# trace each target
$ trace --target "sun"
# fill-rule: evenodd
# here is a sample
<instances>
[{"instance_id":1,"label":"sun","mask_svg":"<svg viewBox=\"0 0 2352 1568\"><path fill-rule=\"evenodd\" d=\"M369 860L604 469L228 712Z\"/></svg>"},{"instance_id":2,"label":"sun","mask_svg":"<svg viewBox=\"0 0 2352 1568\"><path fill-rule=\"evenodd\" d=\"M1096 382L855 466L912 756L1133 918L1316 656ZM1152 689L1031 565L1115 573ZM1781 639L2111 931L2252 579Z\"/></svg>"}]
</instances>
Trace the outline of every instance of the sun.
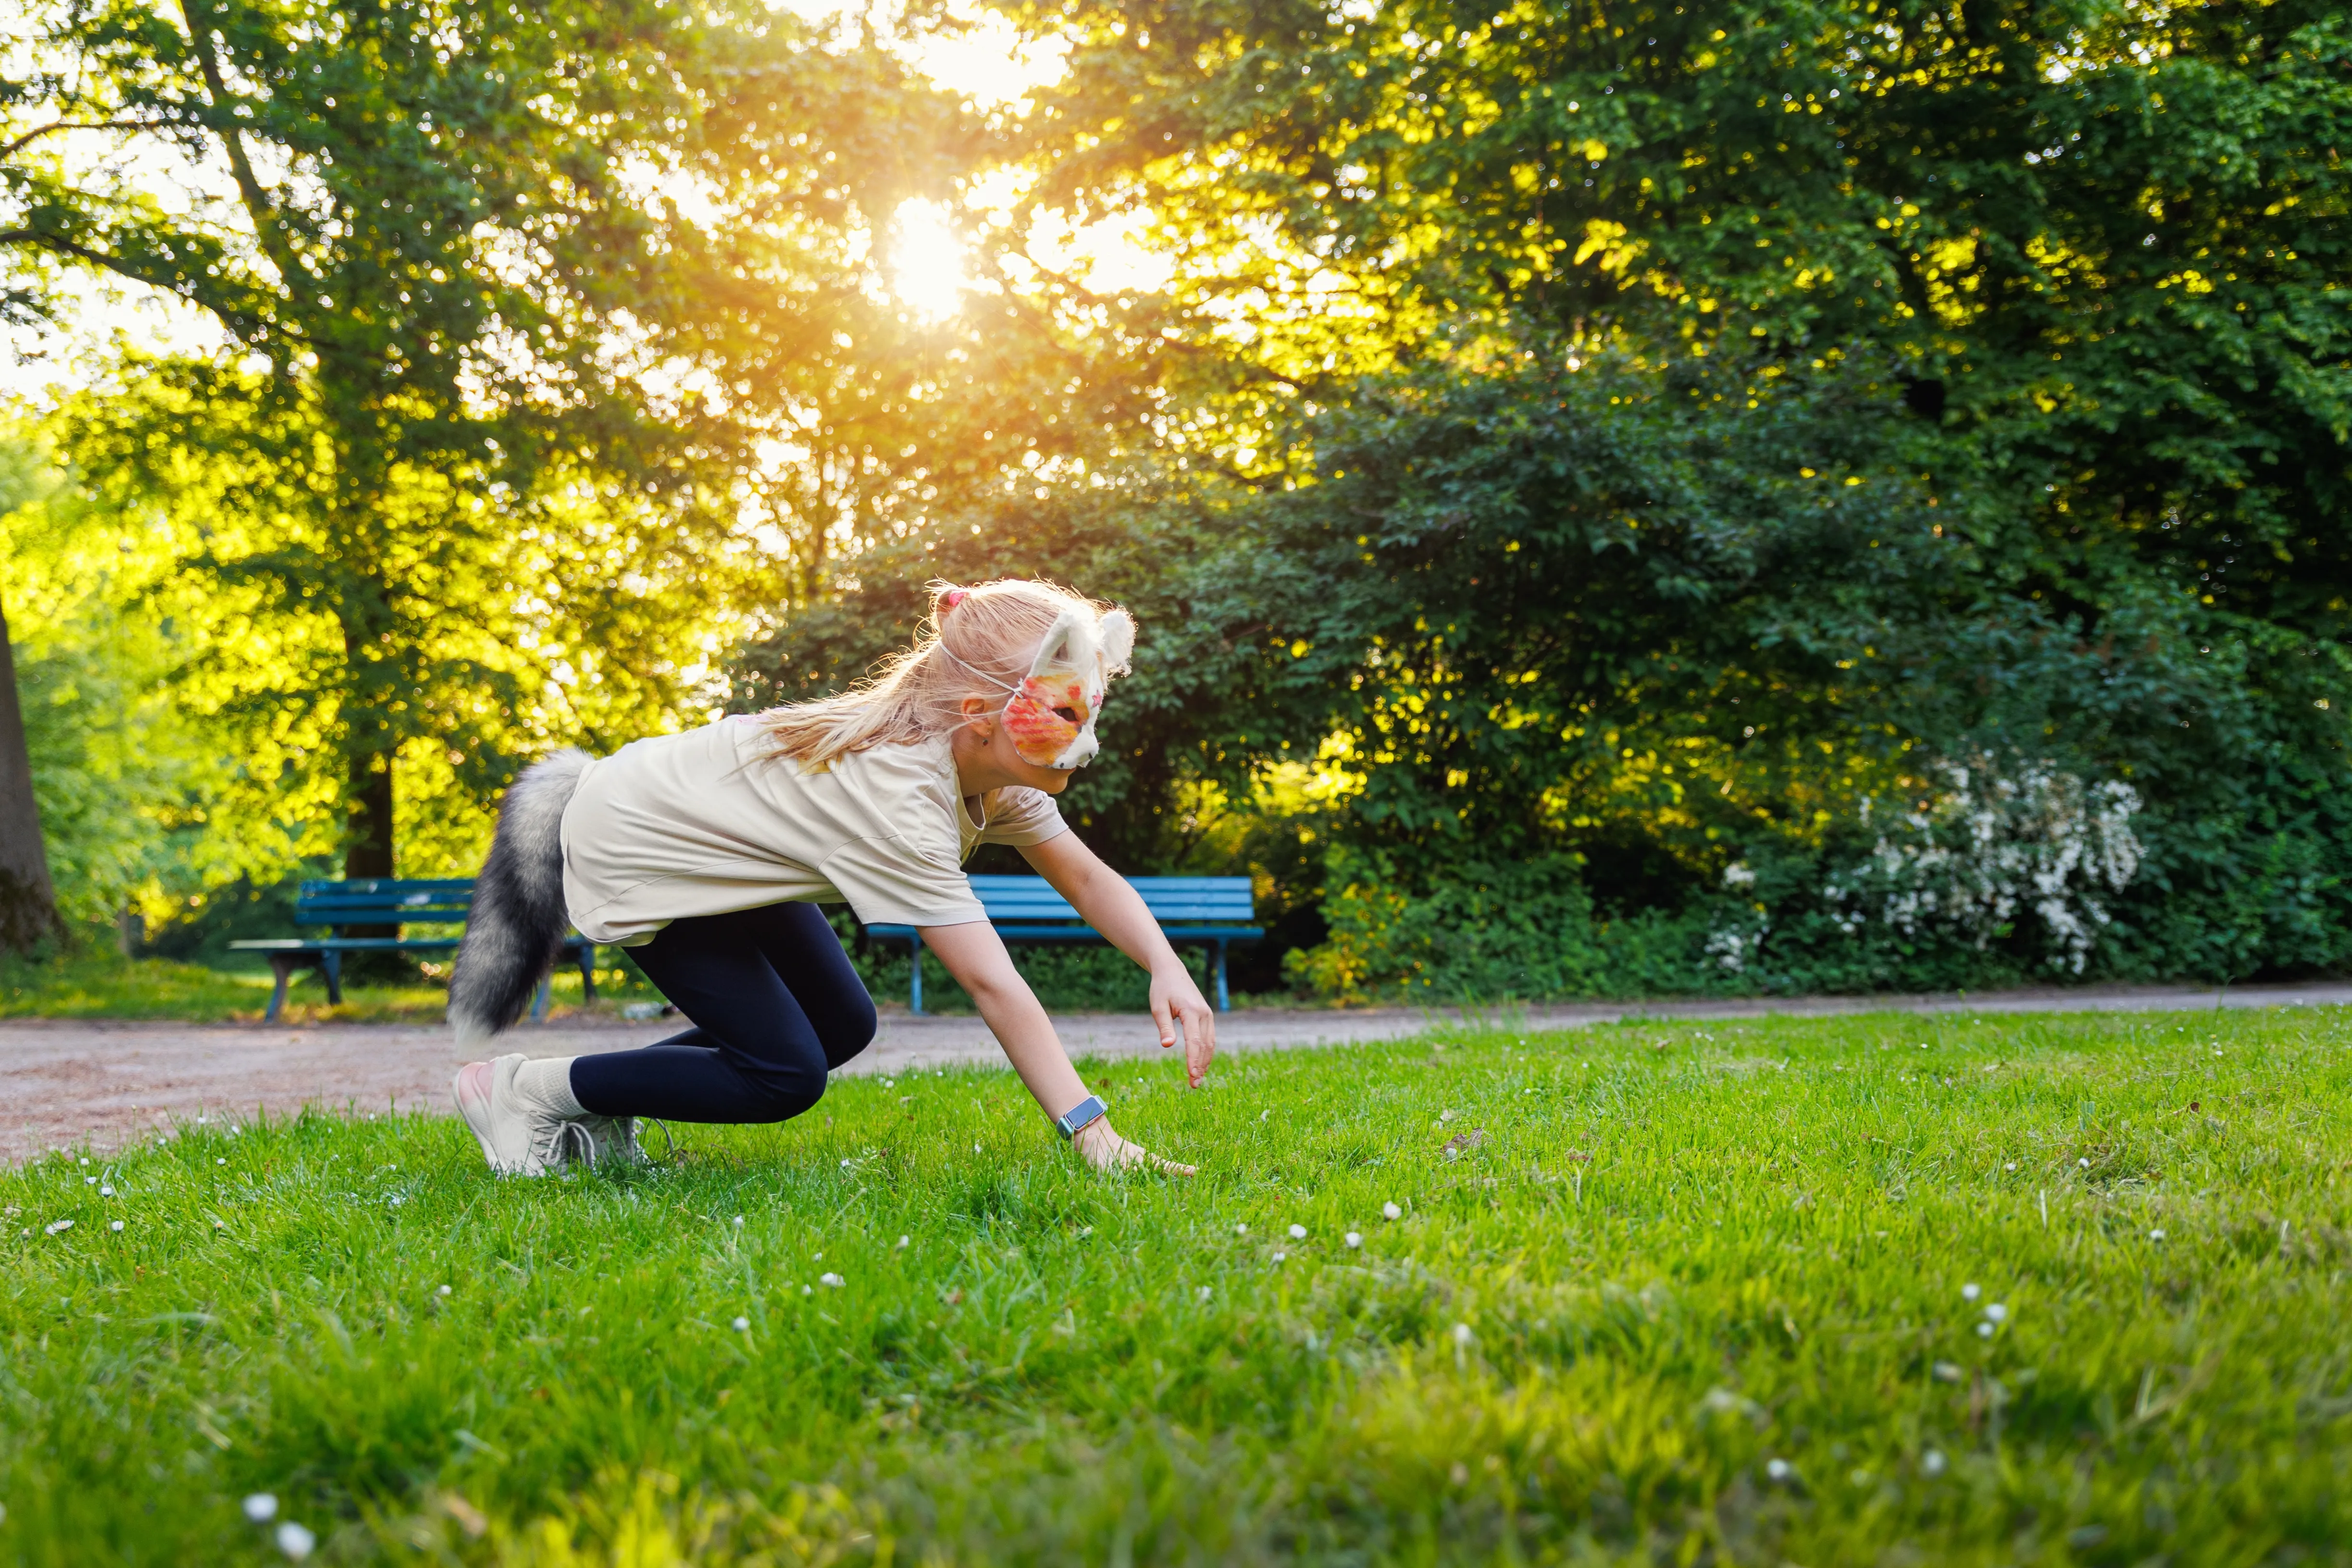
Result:
<instances>
[{"instance_id":1,"label":"sun","mask_svg":"<svg viewBox=\"0 0 2352 1568\"><path fill-rule=\"evenodd\" d=\"M900 205L893 217L887 248L888 270L893 294L918 317L929 321L943 321L960 312L970 281L964 270L965 254L961 238L940 203L915 198Z\"/></svg>"}]
</instances>

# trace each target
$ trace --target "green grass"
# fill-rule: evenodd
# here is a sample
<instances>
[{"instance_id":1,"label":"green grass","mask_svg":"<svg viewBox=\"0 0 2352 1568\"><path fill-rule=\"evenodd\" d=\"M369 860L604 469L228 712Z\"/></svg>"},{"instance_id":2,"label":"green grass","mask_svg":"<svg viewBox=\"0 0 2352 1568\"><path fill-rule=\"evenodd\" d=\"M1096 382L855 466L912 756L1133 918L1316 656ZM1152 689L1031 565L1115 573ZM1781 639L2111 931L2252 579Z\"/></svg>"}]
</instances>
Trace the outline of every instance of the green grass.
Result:
<instances>
[{"instance_id":1,"label":"green grass","mask_svg":"<svg viewBox=\"0 0 2352 1568\"><path fill-rule=\"evenodd\" d=\"M677 1159L643 1174L496 1182L454 1121L310 1115L284 1124L207 1124L119 1159L52 1157L1 1178L10 1248L0 1325L0 1553L22 1563L265 1562L277 1552L237 1500L268 1490L335 1563L1575 1561L1637 1563L2275 1563L2352 1562L2352 1338L2345 1329L2352 1017L2328 1012L1978 1020L1889 1017L1620 1027L1235 1058L1192 1094L1165 1062L1094 1068L1126 1131L1204 1166L1198 1182L1097 1178L1074 1168L1005 1073L844 1081L809 1118L777 1129L682 1129Z\"/></svg>"}]
</instances>

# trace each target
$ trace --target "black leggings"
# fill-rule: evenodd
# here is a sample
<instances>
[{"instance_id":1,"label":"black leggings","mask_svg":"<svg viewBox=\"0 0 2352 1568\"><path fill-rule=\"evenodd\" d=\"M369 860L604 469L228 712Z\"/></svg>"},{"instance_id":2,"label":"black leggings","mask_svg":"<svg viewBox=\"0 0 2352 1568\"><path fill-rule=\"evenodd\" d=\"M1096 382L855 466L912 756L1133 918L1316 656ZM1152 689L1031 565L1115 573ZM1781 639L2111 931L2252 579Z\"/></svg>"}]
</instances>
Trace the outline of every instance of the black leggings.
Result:
<instances>
[{"instance_id":1,"label":"black leggings","mask_svg":"<svg viewBox=\"0 0 2352 1568\"><path fill-rule=\"evenodd\" d=\"M601 1115L653 1117L692 1122L754 1123L782 1121L809 1110L823 1096L828 1073L864 1050L877 1033L877 1010L824 916L811 903L782 903L728 914L677 920L631 953L643 972L696 1027L644 1048L576 1058L571 1072L572 1091L583 1109Z\"/></svg>"}]
</instances>

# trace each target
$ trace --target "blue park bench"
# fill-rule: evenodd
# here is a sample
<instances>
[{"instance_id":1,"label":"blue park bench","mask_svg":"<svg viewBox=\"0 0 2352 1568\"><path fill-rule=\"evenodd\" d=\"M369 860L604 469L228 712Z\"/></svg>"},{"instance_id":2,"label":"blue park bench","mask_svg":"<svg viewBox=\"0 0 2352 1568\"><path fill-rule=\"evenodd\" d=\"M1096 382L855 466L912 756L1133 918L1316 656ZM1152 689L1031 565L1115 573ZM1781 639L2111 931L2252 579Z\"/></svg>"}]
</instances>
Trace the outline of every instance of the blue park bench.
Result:
<instances>
[{"instance_id":1,"label":"blue park bench","mask_svg":"<svg viewBox=\"0 0 2352 1568\"><path fill-rule=\"evenodd\" d=\"M1128 879L1172 943L1200 943L1210 947L1215 1004L1219 1010L1229 1010L1226 955L1228 942L1261 940L1264 929L1250 923L1255 918L1252 881L1246 877L1194 878L1147 877ZM1013 875L974 875L968 879L991 921L1006 942L1104 942L1106 939L1082 921L1075 909L1042 878ZM913 1014L922 1015L921 940L918 928L911 925L877 924L864 928L870 938L908 942L913 958L910 1002Z\"/></svg>"},{"instance_id":2,"label":"blue park bench","mask_svg":"<svg viewBox=\"0 0 2352 1568\"><path fill-rule=\"evenodd\" d=\"M352 927L461 926L467 917L474 886L472 879L305 880L299 887L295 918L297 925L326 925L331 934L324 937L237 941L230 947L265 954L276 979L265 1022L278 1022L291 977L304 969L319 969L324 976L331 1004L341 1002L341 968L344 953L374 952L446 952L459 946L459 935L358 937L343 934ZM587 1000L594 1000L593 944L574 934L565 941L565 955L581 969ZM531 1013L533 1019L545 1017L551 989L542 977Z\"/></svg>"}]
</instances>

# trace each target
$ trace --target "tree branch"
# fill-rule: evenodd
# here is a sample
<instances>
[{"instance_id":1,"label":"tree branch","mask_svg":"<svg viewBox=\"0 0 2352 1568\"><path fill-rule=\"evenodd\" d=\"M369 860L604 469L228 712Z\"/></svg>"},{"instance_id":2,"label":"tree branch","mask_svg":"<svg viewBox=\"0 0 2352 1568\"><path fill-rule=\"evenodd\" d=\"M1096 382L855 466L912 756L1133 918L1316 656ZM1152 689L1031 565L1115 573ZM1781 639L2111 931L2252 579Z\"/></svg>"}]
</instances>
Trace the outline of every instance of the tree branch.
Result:
<instances>
[{"instance_id":1,"label":"tree branch","mask_svg":"<svg viewBox=\"0 0 2352 1568\"><path fill-rule=\"evenodd\" d=\"M315 281L285 240L276 207L256 177L234 120L226 116L230 96L198 0L181 0L183 14L207 91L208 104L227 121L218 128L237 185L258 239L289 291L304 281Z\"/></svg>"},{"instance_id":2,"label":"tree branch","mask_svg":"<svg viewBox=\"0 0 2352 1568\"><path fill-rule=\"evenodd\" d=\"M75 130L154 130L170 128L173 121L66 121L36 127L0 146L0 159L10 157L38 138L57 132Z\"/></svg>"}]
</instances>

